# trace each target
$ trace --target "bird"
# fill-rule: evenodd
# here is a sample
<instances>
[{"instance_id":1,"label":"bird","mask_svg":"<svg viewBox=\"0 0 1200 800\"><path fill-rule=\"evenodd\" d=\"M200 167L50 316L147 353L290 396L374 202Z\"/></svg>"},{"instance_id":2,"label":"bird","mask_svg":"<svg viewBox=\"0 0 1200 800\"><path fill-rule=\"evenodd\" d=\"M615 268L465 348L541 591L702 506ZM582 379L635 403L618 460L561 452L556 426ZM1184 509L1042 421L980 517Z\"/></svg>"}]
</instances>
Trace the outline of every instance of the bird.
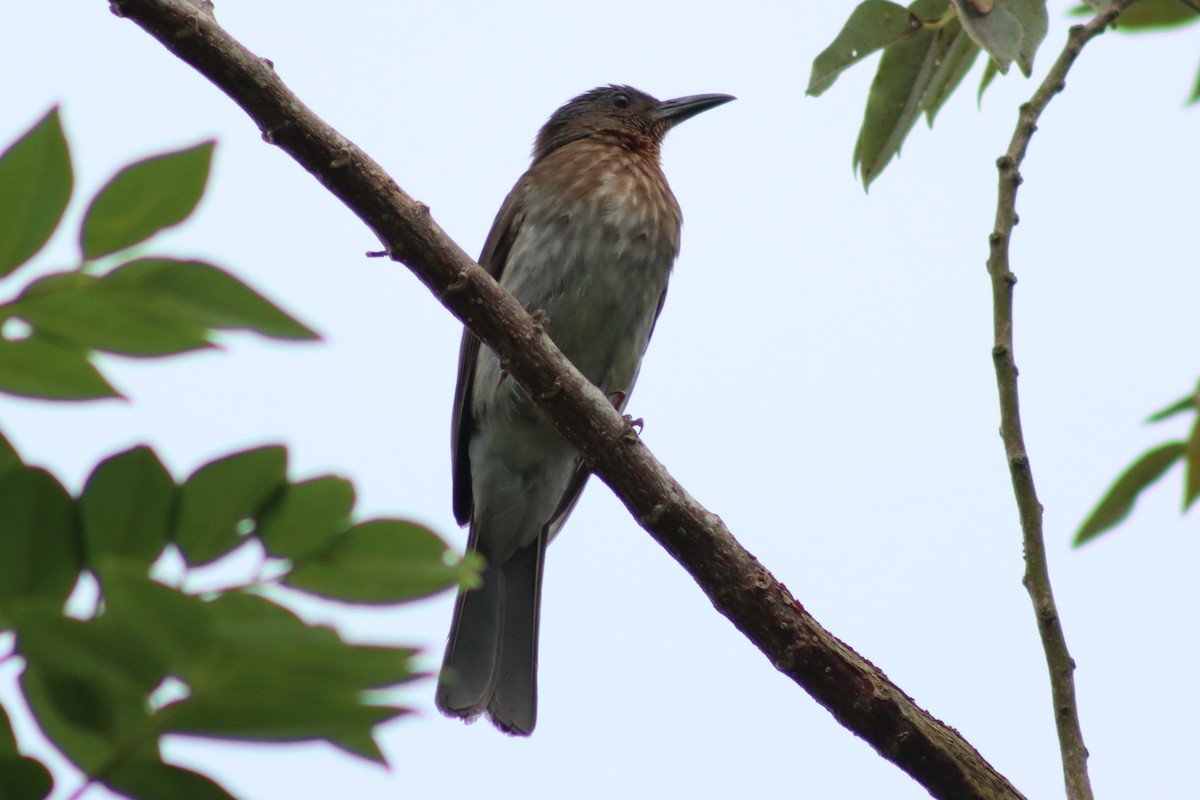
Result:
<instances>
[{"instance_id":1,"label":"bird","mask_svg":"<svg viewBox=\"0 0 1200 800\"><path fill-rule=\"evenodd\" d=\"M505 199L488 234L478 263L541 321L544 332L586 378L602 390L623 413L665 298L668 278L680 249L682 213L661 169L661 146L668 131L681 122L736 98L725 94L702 94L661 101L631 86L607 85L582 93L555 111L537 134L530 166ZM537 655L542 576L547 545L563 526L590 475L577 450L560 435L515 380L508 380L499 357L467 329L461 343L452 428L453 511L460 526L470 524L467 549L485 557L480 586L459 589L435 700L443 714L471 721L485 714L498 729L512 735L529 736L535 728L537 709Z\"/></svg>"}]
</instances>

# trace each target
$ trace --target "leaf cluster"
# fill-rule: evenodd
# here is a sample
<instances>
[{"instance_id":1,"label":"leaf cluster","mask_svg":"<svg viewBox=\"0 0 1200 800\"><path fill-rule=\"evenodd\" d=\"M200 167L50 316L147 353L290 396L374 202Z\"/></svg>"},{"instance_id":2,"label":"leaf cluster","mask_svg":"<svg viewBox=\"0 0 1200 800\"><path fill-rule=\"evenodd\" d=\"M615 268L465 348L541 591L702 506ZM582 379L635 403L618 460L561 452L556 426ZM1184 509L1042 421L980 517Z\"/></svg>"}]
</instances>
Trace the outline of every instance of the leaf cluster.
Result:
<instances>
[{"instance_id":1,"label":"leaf cluster","mask_svg":"<svg viewBox=\"0 0 1200 800\"><path fill-rule=\"evenodd\" d=\"M1182 510L1186 513L1200 497L1200 414L1198 414L1186 439L1168 441L1150 448L1137 458L1119 475L1076 532L1074 542L1076 546L1084 544L1117 526L1128 517L1142 492L1158 481L1177 463L1182 461L1185 466ZM1179 399L1147 418L1147 423L1158 423L1186 413L1197 413L1197 399L1200 395L1200 385L1196 391Z\"/></svg>"},{"instance_id":2,"label":"leaf cluster","mask_svg":"<svg viewBox=\"0 0 1200 800\"><path fill-rule=\"evenodd\" d=\"M91 358L96 351L134 357L166 356L211 347L214 331L240 329L283 340L313 340L316 334L226 271L202 261L140 255L134 250L158 233L185 220L196 208L205 190L214 144L207 141L191 148L147 159L124 167L91 199L77 235L80 257L75 267L42 276L0 306L0 391L28 397L73 400L120 396ZM57 108L52 110L0 157L0 278L9 276L46 245L62 219L71 197L74 182L70 154Z\"/></svg>"},{"instance_id":3,"label":"leaf cluster","mask_svg":"<svg viewBox=\"0 0 1200 800\"><path fill-rule=\"evenodd\" d=\"M151 448L142 445L108 457L95 467L76 497L48 470L26 463L0 432L0 641L11 644L0 660L20 660L20 691L41 732L91 781L131 797L212 800L231 796L209 777L163 762L159 742L168 733L267 742L322 740L371 761L385 761L373 737L374 727L407 712L384 691L414 680L413 649L389 644L350 644L332 627L311 624L289 608L289 598L362 605L401 604L478 578L477 558L450 559L445 542L422 525L399 519L355 520L355 487L335 474L297 481L289 480L285 447L268 445L215 459L178 481ZM117 395L93 361L96 351L135 357L169 356L211 346L214 331L237 328L288 341L314 339L316 334L226 271L205 262L136 253L141 244L192 214L204 192L214 144L210 143L140 161L121 170L90 200L78 234L79 264L35 279L0 306L0 390L22 396L81 401ZM0 157L0 277L10 276L40 251L60 224L73 190L70 154L57 110L53 110ZM39 800L53 791L53 776L41 762L22 753L7 711L0 707L0 795L7 800ZM198 573L221 574L248 552L257 555L255 572L216 592L188 589Z\"/></svg>"},{"instance_id":4,"label":"leaf cluster","mask_svg":"<svg viewBox=\"0 0 1200 800\"><path fill-rule=\"evenodd\" d=\"M1006 74L1014 61L1027 78L1032 72L1036 53L1047 33L1048 21L1045 0L916 0L906 8L889 0L865 0L856 7L834 41L814 60L806 93L817 97L831 87L841 73L878 51L883 53L868 95L864 118L853 154L853 164L866 188L880 175L892 158L898 156L904 141L922 114L931 127L937 114L973 67L982 51L989 56L978 89L979 99L998 74ZM1121 30L1136 32L1183 25L1200 19L1200 7L1192 0L1142 0L1121 18ZM1190 102L1200 100L1199 77ZM1104 3L1097 0L1090 5L1103 8ZM1081 6L1082 13L1092 13L1088 6Z\"/></svg>"}]
</instances>

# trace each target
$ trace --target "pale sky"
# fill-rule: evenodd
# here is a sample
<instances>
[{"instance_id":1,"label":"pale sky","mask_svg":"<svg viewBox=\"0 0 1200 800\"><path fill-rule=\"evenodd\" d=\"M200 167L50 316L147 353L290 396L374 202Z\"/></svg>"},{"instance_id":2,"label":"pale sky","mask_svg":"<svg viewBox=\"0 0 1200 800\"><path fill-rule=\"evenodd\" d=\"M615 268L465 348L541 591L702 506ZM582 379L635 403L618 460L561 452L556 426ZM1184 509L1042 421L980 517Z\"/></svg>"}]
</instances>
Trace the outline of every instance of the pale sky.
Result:
<instances>
[{"instance_id":1,"label":"pale sky","mask_svg":"<svg viewBox=\"0 0 1200 800\"><path fill-rule=\"evenodd\" d=\"M851 172L851 154L875 60L852 70L820 100L803 97L811 60L838 32L851 4L739 3L395 3L224 0L217 19L277 71L310 108L372 155L469 252L476 254L545 117L580 90L626 82L662 98L719 91L740 99L691 120L667 137L664 166L685 213L682 256L628 412L645 419L644 439L665 464L829 628L974 745L1029 798L1063 797L1047 677L1022 574L1021 541L1000 439L991 356L990 288L984 266L995 204L995 165L1034 86L1014 71L974 103L982 60L929 132L922 123L867 196ZM286 442L295 479L335 471L355 480L361 515L414 517L462 547L450 506L449 425L460 326L402 266L361 257L378 242L344 207L260 134L231 101L102 1L13 4L0 35L0 143L5 145L60 102L76 166L76 202L54 246L2 287L9 298L34 274L71 261L74 226L86 198L124 162L212 137L219 139L209 193L193 220L160 240L156 252L209 259L231 270L326 336L325 344L285 346L242 335L224 336L225 350L160 361L103 360L104 369L131 401L68 405L0 398L0 427L29 462L49 467L74 490L104 455L149 441L178 477L210 458L255 444ZM1200 278L1194 241L1200 109L1182 109L1197 69L1194 29L1143 37L1107 35L1090 45L1042 122L1025 167L1013 253L1017 285L1016 347L1027 441L1043 504L1055 589L1072 653L1095 790L1106 797L1175 797L1188 784L1200 698L1188 686L1200 649L1195 625L1200 547L1195 516L1180 518L1181 473L1147 495L1128 524L1080 552L1068 539L1112 478L1145 448L1186 432L1187 418L1147 427L1139 421L1195 385ZM771 667L595 481L548 555L542 623L538 731L526 741L440 717L427 680L405 693L419 713L378 731L390 772L321 745L271 747L171 739L167 758L214 776L238 797L721 798L725 797L918 798L928 795ZM407 608L320 614L355 640L424 646L434 668L450 621L451 594ZM1039 78L1065 41L1067 3L1051 3L1051 30L1037 62ZM9 699L18 664L0 666L0 690ZM62 772L56 800L76 790L80 778Z\"/></svg>"}]
</instances>

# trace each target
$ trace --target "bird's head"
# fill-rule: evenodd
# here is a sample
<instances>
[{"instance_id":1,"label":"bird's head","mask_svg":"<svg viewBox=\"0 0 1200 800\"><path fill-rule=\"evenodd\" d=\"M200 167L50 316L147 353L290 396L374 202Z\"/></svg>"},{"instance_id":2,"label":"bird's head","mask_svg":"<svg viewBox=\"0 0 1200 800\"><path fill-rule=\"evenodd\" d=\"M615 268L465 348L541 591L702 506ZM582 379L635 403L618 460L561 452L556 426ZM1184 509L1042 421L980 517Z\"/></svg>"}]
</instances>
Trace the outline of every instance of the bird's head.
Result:
<instances>
[{"instance_id":1,"label":"bird's head","mask_svg":"<svg viewBox=\"0 0 1200 800\"><path fill-rule=\"evenodd\" d=\"M644 142L656 150L669 130L677 124L702 112L735 99L731 94L703 94L662 101L630 86L609 85L591 90L574 98L555 112L541 129L535 142L534 153L535 160L568 143L587 138L607 136Z\"/></svg>"}]
</instances>

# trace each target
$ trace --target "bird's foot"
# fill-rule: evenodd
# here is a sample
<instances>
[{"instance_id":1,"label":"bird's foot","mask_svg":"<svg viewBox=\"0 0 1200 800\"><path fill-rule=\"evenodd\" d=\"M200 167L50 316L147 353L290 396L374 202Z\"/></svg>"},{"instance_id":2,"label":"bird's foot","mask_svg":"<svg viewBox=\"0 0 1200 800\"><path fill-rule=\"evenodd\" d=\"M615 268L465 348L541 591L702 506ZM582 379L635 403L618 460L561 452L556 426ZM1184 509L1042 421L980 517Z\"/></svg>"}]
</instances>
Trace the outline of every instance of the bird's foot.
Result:
<instances>
[{"instance_id":1,"label":"bird's foot","mask_svg":"<svg viewBox=\"0 0 1200 800\"><path fill-rule=\"evenodd\" d=\"M526 305L526 310L531 316L535 330L538 332L543 332L550 321L544 310L539 308L535 309L530 305Z\"/></svg>"},{"instance_id":2,"label":"bird's foot","mask_svg":"<svg viewBox=\"0 0 1200 800\"><path fill-rule=\"evenodd\" d=\"M629 425L632 433L633 432L640 436L644 429L644 420L640 417L635 419L630 415L624 415L624 418Z\"/></svg>"}]
</instances>

